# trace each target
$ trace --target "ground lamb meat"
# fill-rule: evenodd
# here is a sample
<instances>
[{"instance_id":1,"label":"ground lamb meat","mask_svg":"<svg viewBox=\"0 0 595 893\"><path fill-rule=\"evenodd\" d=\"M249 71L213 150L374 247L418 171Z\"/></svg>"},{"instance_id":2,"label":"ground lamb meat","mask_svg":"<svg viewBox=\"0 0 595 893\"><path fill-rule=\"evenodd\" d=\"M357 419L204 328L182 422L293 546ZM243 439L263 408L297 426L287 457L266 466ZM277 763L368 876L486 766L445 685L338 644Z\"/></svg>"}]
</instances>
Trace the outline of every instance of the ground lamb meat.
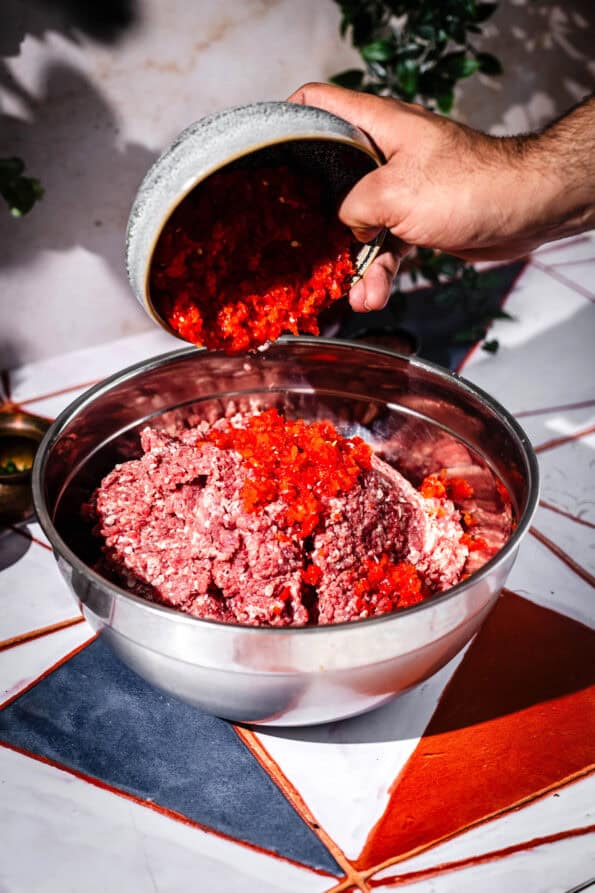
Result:
<instances>
[{"instance_id":1,"label":"ground lamb meat","mask_svg":"<svg viewBox=\"0 0 595 893\"><path fill-rule=\"evenodd\" d=\"M254 468L243 453L222 445L222 435L246 430L248 416L242 415L172 433L147 428L141 433L142 457L118 465L106 476L84 509L102 543L98 570L136 594L204 619L260 626L324 624L363 618L416 602L453 586L462 576L469 553L459 511L449 498L425 498L397 471L374 455L335 491L313 485L318 497L315 529L299 527L286 503L282 486L265 504L247 506L246 493L251 491ZM351 443L337 434L328 422L313 441L328 461L328 450ZM321 470L321 481L328 483L328 468ZM272 421L278 426L286 422L277 414ZM295 447L302 462L306 447ZM362 445L353 448L363 457Z\"/></svg>"}]
</instances>

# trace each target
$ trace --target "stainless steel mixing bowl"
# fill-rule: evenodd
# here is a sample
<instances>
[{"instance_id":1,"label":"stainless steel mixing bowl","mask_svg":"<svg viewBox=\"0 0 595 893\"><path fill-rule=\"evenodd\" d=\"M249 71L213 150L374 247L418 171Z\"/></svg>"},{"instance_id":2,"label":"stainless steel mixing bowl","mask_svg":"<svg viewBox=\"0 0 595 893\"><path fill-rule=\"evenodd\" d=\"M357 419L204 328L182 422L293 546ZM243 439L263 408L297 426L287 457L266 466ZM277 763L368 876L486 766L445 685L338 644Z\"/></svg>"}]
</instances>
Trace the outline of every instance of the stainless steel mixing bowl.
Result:
<instances>
[{"instance_id":1,"label":"stainless steel mixing bowl","mask_svg":"<svg viewBox=\"0 0 595 893\"><path fill-rule=\"evenodd\" d=\"M524 433L504 409L484 393L439 367L380 349L321 339L287 338L250 358L226 356L188 348L151 359L127 369L84 393L63 412L49 430L37 454L33 475L34 502L40 522L53 547L60 568L90 623L126 664L153 684L198 707L232 720L273 725L304 725L339 719L376 707L436 672L470 640L493 607L535 510L538 493L537 460ZM82 520L80 506L115 463L140 454L138 431L146 424L169 426L188 416L211 418L248 405L277 406L290 415L333 420L343 434L364 436L390 463L415 465L421 474L442 466L449 443L466 448L470 464L488 470L496 488L503 482L509 492L518 525L507 543L483 568L452 589L417 606L377 618L330 626L302 628L255 628L204 621L146 601L123 590L91 569L99 548Z\"/></svg>"}]
</instances>

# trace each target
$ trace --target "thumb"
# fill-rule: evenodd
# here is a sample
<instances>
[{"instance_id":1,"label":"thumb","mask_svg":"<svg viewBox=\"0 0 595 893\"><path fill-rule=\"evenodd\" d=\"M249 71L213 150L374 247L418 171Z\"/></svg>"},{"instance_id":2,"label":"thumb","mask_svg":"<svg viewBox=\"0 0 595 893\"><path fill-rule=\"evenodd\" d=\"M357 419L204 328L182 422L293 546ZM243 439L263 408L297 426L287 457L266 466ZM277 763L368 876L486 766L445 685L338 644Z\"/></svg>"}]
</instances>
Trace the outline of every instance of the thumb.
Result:
<instances>
[{"instance_id":1,"label":"thumb","mask_svg":"<svg viewBox=\"0 0 595 893\"><path fill-rule=\"evenodd\" d=\"M393 179L386 165L371 172L358 181L345 197L339 208L339 216L342 222L348 226L359 241L371 241L383 228L392 229L399 223L399 199L395 192Z\"/></svg>"}]
</instances>

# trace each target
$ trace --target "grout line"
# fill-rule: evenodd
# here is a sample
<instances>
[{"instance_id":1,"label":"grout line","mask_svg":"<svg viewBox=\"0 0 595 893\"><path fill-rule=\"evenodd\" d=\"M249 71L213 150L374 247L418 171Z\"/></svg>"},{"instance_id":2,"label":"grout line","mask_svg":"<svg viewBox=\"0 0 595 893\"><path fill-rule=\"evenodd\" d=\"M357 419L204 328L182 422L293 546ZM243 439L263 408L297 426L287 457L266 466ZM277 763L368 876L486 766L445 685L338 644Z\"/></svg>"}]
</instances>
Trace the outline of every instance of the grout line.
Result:
<instances>
[{"instance_id":1,"label":"grout line","mask_svg":"<svg viewBox=\"0 0 595 893\"><path fill-rule=\"evenodd\" d=\"M511 855L563 840L595 833L595 824L586 826L569 829L535 838L505 847L476 855L435 865L426 869L413 870L402 874L375 880L371 879L371 886L385 885L393 886L430 879L436 875L471 867L505 858Z\"/></svg>"},{"instance_id":2,"label":"grout line","mask_svg":"<svg viewBox=\"0 0 595 893\"><path fill-rule=\"evenodd\" d=\"M569 890L565 891L565 893L579 893L588 889L595 887L595 876L590 878L585 881L579 883L578 885L574 886Z\"/></svg>"},{"instance_id":3,"label":"grout line","mask_svg":"<svg viewBox=\"0 0 595 893\"><path fill-rule=\"evenodd\" d=\"M580 577L595 588L595 577L588 570L578 563L562 549L556 544L533 526L529 528L529 532L558 558Z\"/></svg>"},{"instance_id":4,"label":"grout line","mask_svg":"<svg viewBox=\"0 0 595 893\"><path fill-rule=\"evenodd\" d=\"M332 891L339 891L351 885L366 893L368 889L364 879L348 859L340 848L325 830L321 827L298 791L285 775L277 763L270 755L262 742L253 731L242 726L233 725L234 731L267 773L272 779L306 824L310 827L333 856L345 873L346 877Z\"/></svg>"},{"instance_id":5,"label":"grout line","mask_svg":"<svg viewBox=\"0 0 595 893\"><path fill-rule=\"evenodd\" d=\"M543 443L534 447L534 451L537 453L543 452L566 444L582 438L595 432L595 424L594 424L571 434L562 436Z\"/></svg>"},{"instance_id":6,"label":"grout line","mask_svg":"<svg viewBox=\"0 0 595 893\"><path fill-rule=\"evenodd\" d=\"M559 282L582 296L591 302L595 302L595 293L591 292L587 289L571 280L563 274L558 272L556 269L533 258L533 261L535 267L555 279Z\"/></svg>"},{"instance_id":7,"label":"grout line","mask_svg":"<svg viewBox=\"0 0 595 893\"><path fill-rule=\"evenodd\" d=\"M593 241L588 235L577 235L577 236L552 242L540 247L537 251L539 256L544 253L551 253L571 246L572 245L584 244Z\"/></svg>"},{"instance_id":8,"label":"grout line","mask_svg":"<svg viewBox=\"0 0 595 893\"><path fill-rule=\"evenodd\" d=\"M100 377L92 380L78 384L65 387L54 391L31 397L19 401L19 405L22 406L48 399L77 390L82 390L90 387L96 384L102 380Z\"/></svg>"},{"instance_id":9,"label":"grout line","mask_svg":"<svg viewBox=\"0 0 595 893\"><path fill-rule=\"evenodd\" d=\"M105 782L100 779L68 766L45 756L29 751L7 742L0 740L0 746L4 748L68 774L93 786L123 798L173 820L206 833L211 834L221 839L278 860L306 870L323 877L333 877L330 873L289 858L257 845L229 835L189 818L183 814L160 805L152 801L142 799L133 794Z\"/></svg>"},{"instance_id":10,"label":"grout line","mask_svg":"<svg viewBox=\"0 0 595 893\"><path fill-rule=\"evenodd\" d=\"M24 687L0 704L0 712L11 705L16 700L21 697L50 675L61 666L89 645L97 638L97 634L93 633L89 638L62 657L48 668L47 668Z\"/></svg>"},{"instance_id":11,"label":"grout line","mask_svg":"<svg viewBox=\"0 0 595 893\"><path fill-rule=\"evenodd\" d=\"M561 509L555 505L545 501L546 500L539 500L539 505L543 508L556 513L576 523L590 528L595 529L595 524L591 522L567 512Z\"/></svg>"},{"instance_id":12,"label":"grout line","mask_svg":"<svg viewBox=\"0 0 595 893\"><path fill-rule=\"evenodd\" d=\"M466 832L499 819L528 805L542 800L553 792L563 789L595 773L595 763L591 764L548 786L506 806L430 843L419 846L399 855L388 859L362 872L366 880L370 880L371 876L383 869L407 860L462 835Z\"/></svg>"},{"instance_id":13,"label":"grout line","mask_svg":"<svg viewBox=\"0 0 595 893\"><path fill-rule=\"evenodd\" d=\"M43 548L51 552L53 551L50 545L39 539L35 537L26 530L24 530L16 525L10 524L9 523L8 528L15 533L32 542L37 544Z\"/></svg>"},{"instance_id":14,"label":"grout line","mask_svg":"<svg viewBox=\"0 0 595 893\"><path fill-rule=\"evenodd\" d=\"M346 877L335 885L323 892L326 893L346 893L346 891L353 891L355 886L357 890L369 892L370 888L369 886L365 881L361 880L359 885L355 885L353 881L347 877Z\"/></svg>"},{"instance_id":15,"label":"grout line","mask_svg":"<svg viewBox=\"0 0 595 893\"><path fill-rule=\"evenodd\" d=\"M40 628L35 629L19 635L0 641L0 652L26 643L69 627L82 622L86 619L82 615L74 617Z\"/></svg>"},{"instance_id":16,"label":"grout line","mask_svg":"<svg viewBox=\"0 0 595 893\"><path fill-rule=\"evenodd\" d=\"M579 402L555 406L539 408L531 410L525 410L514 413L515 418L525 417L552 413L557 412L575 410L595 406L595 399L591 399Z\"/></svg>"},{"instance_id":17,"label":"grout line","mask_svg":"<svg viewBox=\"0 0 595 893\"><path fill-rule=\"evenodd\" d=\"M563 266L571 266L581 264L595 264L595 257L590 257L578 259L562 261L549 264L556 268Z\"/></svg>"}]
</instances>

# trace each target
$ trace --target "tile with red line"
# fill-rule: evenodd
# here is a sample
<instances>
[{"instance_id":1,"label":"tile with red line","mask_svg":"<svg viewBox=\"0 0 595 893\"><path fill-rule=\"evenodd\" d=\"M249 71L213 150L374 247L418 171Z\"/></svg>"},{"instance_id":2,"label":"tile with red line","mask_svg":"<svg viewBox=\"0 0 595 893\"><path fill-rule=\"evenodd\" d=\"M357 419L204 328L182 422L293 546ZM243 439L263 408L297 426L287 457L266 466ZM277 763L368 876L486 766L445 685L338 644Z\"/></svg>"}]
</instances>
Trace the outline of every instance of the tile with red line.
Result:
<instances>
[{"instance_id":1,"label":"tile with red line","mask_svg":"<svg viewBox=\"0 0 595 893\"><path fill-rule=\"evenodd\" d=\"M186 887L222 891L256 889L265 891L392 890L535 893L568 890L595 874L595 652L593 572L593 414L595 410L591 354L595 309L592 302L545 270L555 257L572 264L573 251L593 251L591 244L567 242L539 252L540 266L528 264L505 304L520 322L497 322L494 333L503 346L497 356L471 353L463 371L519 417L539 451L543 480L542 503L509 580L509 588L470 647L424 684L374 713L337 724L302 730L256 730L252 737L158 693L119 663L84 622L51 631L76 613L37 526L2 534L0 542L0 771L3 832L0 838L0 890L114 889L172 891ZM54 362L53 370L30 367L13 373L14 399L27 400L31 411L58 411L72 399L77 386L165 348L143 336Z\"/></svg>"},{"instance_id":2,"label":"tile with red line","mask_svg":"<svg viewBox=\"0 0 595 893\"><path fill-rule=\"evenodd\" d=\"M25 525L21 528L0 530L0 652L13 641L81 616L79 609L56 569L55 559L41 532L33 533ZM30 536L36 536L35 542Z\"/></svg>"}]
</instances>

